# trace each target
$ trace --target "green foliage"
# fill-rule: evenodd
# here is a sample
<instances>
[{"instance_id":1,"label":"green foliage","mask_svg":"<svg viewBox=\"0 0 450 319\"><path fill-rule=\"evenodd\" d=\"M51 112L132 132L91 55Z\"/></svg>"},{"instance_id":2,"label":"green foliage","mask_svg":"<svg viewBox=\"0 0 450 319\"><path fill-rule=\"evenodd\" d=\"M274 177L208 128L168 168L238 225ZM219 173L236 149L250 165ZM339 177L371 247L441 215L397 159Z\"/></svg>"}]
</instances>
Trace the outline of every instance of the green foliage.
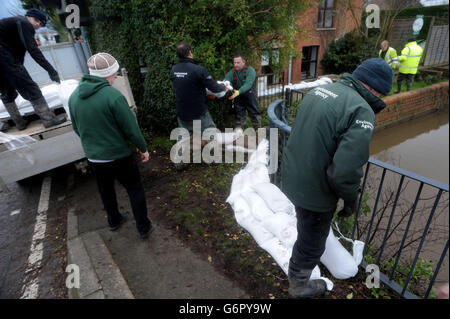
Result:
<instances>
[{"instance_id":1,"label":"green foliage","mask_svg":"<svg viewBox=\"0 0 450 319\"><path fill-rule=\"evenodd\" d=\"M346 72L351 73L360 63L369 58L378 56L378 54L373 48L375 47L372 41L368 41L362 36L355 32L349 32L342 37L331 42L325 52L321 61L322 69L323 67L325 73L340 74Z\"/></svg>"},{"instance_id":2,"label":"green foliage","mask_svg":"<svg viewBox=\"0 0 450 319\"><path fill-rule=\"evenodd\" d=\"M281 52L280 63L284 63L295 48L295 37L298 31L296 15L303 11L312 0L262 0L258 1L248 0L188 0L178 1L156 0L151 1L137 0L91 0L90 12L98 20L88 32L93 51L107 51L114 55L122 66L127 68L139 110L138 118L141 125L153 132L168 132L176 126L175 100L170 79L170 70L177 61L174 48L179 41L184 40L191 44L194 56L211 74L217 80L223 79L227 71L232 68L232 56L238 51L248 56L247 63L256 66L260 55L264 48L279 47ZM210 112L219 128L224 124L229 104L227 100L208 101ZM148 66L147 78L143 82L139 74L139 59ZM110 18L100 19L105 16Z\"/></svg>"},{"instance_id":3,"label":"green foliage","mask_svg":"<svg viewBox=\"0 0 450 319\"><path fill-rule=\"evenodd\" d=\"M440 5L438 6L421 7L407 8L403 9L398 15L398 18L407 18L416 17L416 15L422 15L430 17L434 16L435 18L434 25L447 25L449 16L449 5Z\"/></svg>"}]
</instances>

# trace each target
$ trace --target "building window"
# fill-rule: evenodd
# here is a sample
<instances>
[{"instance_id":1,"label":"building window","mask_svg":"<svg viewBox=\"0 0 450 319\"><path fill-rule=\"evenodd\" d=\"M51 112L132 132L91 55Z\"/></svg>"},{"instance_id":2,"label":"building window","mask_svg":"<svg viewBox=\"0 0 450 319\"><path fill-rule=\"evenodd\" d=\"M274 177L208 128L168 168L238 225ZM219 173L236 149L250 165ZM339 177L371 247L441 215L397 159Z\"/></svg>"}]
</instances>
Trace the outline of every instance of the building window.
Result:
<instances>
[{"instance_id":1,"label":"building window","mask_svg":"<svg viewBox=\"0 0 450 319\"><path fill-rule=\"evenodd\" d=\"M302 80L316 77L317 67L317 62L319 46L306 46L302 48L302 53L301 74L301 78Z\"/></svg>"},{"instance_id":2,"label":"building window","mask_svg":"<svg viewBox=\"0 0 450 319\"><path fill-rule=\"evenodd\" d=\"M332 28L333 26L333 18L335 14L334 5L334 0L319 0L318 21L318 28Z\"/></svg>"},{"instance_id":3,"label":"building window","mask_svg":"<svg viewBox=\"0 0 450 319\"><path fill-rule=\"evenodd\" d=\"M261 74L263 75L267 75L267 83L268 85L272 85L281 83L281 79L279 74L274 73L272 65L277 65L279 62L279 50L277 49L272 49L270 56L267 51L263 52L261 59Z\"/></svg>"}]
</instances>

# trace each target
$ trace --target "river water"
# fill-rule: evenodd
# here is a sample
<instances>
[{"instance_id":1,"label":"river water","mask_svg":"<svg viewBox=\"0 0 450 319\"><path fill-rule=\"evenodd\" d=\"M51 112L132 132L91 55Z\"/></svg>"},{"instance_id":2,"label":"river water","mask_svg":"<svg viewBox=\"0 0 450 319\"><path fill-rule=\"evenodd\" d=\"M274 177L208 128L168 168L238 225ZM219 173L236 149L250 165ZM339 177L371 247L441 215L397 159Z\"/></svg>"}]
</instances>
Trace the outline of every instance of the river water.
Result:
<instances>
[{"instance_id":1,"label":"river water","mask_svg":"<svg viewBox=\"0 0 450 319\"><path fill-rule=\"evenodd\" d=\"M370 150L371 156L377 159L394 165L432 179L448 184L449 182L449 113L448 108L444 110L437 112L382 130L376 132L372 140Z\"/></svg>"},{"instance_id":2,"label":"river water","mask_svg":"<svg viewBox=\"0 0 450 319\"><path fill-rule=\"evenodd\" d=\"M375 132L370 149L372 157L431 179L447 184L449 183L449 108ZM435 266L439 258L448 235L449 228L448 193L444 193L442 197L425 243L420 256L432 260ZM420 184L410 179L408 185L401 194L393 224L404 216L403 223L392 237L392 241L400 242L407 221ZM429 186L425 186L421 195L421 200L417 206L417 211L414 217L411 228L417 231L416 236L420 236L428 219L437 191ZM377 212L384 202L388 202L386 194L391 194L391 204L396 193L399 182L400 176L389 172L386 176L383 189L389 189L380 197ZM381 177L381 168L377 172L368 174L374 179L371 193L372 197L369 201L369 205L374 205L374 200ZM448 251L436 282L449 281ZM402 258L412 260L418 244L418 240L403 254ZM381 226L385 230L387 217L391 212L392 204L387 210ZM391 254L395 257L396 248L392 248ZM379 233L383 234L384 230Z\"/></svg>"}]
</instances>

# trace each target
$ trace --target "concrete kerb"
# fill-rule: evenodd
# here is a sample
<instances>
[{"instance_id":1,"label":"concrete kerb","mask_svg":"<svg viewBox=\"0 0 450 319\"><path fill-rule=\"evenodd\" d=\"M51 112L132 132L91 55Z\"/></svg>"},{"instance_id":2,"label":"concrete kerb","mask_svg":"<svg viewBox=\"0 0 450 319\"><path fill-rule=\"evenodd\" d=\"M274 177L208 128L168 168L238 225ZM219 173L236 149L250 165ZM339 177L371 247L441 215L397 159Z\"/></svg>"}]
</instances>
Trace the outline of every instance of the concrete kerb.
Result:
<instances>
[{"instance_id":1,"label":"concrete kerb","mask_svg":"<svg viewBox=\"0 0 450 319\"><path fill-rule=\"evenodd\" d=\"M118 267L114 261L108 249L101 238L99 234L95 231L82 234L78 234L78 218L75 214L73 209L68 211L67 228L68 264L73 264L79 266L79 287L68 288L69 299L135 299Z\"/></svg>"}]
</instances>

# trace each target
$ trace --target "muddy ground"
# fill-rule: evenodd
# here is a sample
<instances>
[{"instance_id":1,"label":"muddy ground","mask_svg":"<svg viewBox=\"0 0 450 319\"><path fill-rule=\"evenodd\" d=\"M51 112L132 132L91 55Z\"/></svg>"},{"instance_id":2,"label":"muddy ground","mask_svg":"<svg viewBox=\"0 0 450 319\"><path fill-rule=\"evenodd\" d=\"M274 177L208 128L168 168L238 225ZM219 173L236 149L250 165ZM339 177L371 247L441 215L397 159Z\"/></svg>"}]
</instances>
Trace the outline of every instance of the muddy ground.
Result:
<instances>
[{"instance_id":1,"label":"muddy ground","mask_svg":"<svg viewBox=\"0 0 450 319\"><path fill-rule=\"evenodd\" d=\"M173 229L182 241L194 251L210 261L217 269L247 292L253 298L288 298L288 282L287 277L271 256L259 246L248 232L238 225L234 217L234 213L230 205L225 202L229 192L233 177L245 164L190 164L183 171L177 171L168 156L169 152L167 145L163 147L154 146L151 152L151 163L146 170L142 172L143 181L149 202L155 202L157 209L149 213L152 219ZM327 293L321 298L328 299L363 299L380 298L389 299L398 297L387 289L382 287L376 291L366 288L365 283L367 275L362 268L356 277L346 280L340 280L334 279L324 266L320 266L322 274L333 281L334 287L332 291Z\"/></svg>"}]
</instances>

